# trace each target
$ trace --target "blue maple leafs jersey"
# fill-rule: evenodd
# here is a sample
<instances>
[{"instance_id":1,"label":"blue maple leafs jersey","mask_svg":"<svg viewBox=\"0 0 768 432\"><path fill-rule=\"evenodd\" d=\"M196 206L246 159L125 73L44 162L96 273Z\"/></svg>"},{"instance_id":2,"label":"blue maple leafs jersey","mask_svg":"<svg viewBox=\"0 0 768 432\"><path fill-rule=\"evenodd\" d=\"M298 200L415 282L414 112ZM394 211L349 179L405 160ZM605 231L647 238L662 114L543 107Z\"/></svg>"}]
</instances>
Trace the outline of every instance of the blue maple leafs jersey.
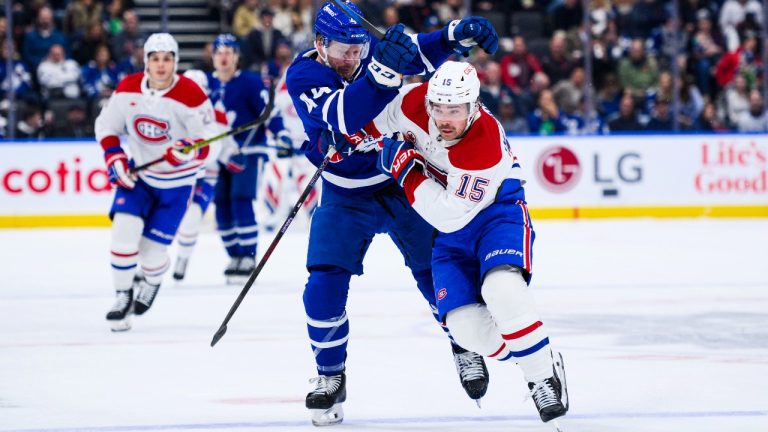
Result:
<instances>
[{"instance_id":1,"label":"blue maple leafs jersey","mask_svg":"<svg viewBox=\"0 0 768 432\"><path fill-rule=\"evenodd\" d=\"M317 61L317 51L313 48L298 55L286 72L286 81L289 93L304 127L307 136L302 148L309 160L318 167L324 157L318 146L318 140L322 130L331 130L362 139L369 137L375 138L377 132L371 122L398 94L398 89L381 89L364 76L378 40L372 38L369 56L363 60L351 83L347 82L331 68ZM323 173L324 187L330 187L345 195L370 193L388 186L393 181L376 169L377 151L370 149L366 152L354 152L338 162L328 165ZM440 31L410 36L419 48L420 53L405 71L405 75L415 75L431 73L452 54L450 47L443 40Z\"/></svg>"},{"instance_id":2,"label":"blue maple leafs jersey","mask_svg":"<svg viewBox=\"0 0 768 432\"><path fill-rule=\"evenodd\" d=\"M215 73L206 73L209 92L209 97L215 109L226 113L228 123L230 128L236 128L257 118L262 112L268 101L268 91L258 74L248 71L237 71L230 81L223 83L217 78ZM265 126L261 125L258 127L233 136L239 147L263 145L266 141ZM282 119L278 114L269 119L268 128L275 134L283 129Z\"/></svg>"}]
</instances>

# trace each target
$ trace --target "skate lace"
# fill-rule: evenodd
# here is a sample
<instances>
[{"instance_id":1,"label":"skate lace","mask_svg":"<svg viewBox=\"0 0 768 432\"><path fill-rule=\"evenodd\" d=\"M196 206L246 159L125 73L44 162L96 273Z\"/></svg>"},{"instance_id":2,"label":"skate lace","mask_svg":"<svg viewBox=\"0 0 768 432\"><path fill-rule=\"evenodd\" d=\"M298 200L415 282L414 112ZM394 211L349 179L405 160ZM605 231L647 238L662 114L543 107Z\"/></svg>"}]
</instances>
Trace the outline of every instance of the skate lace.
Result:
<instances>
[{"instance_id":1,"label":"skate lace","mask_svg":"<svg viewBox=\"0 0 768 432\"><path fill-rule=\"evenodd\" d=\"M552 379L546 379L535 383L527 395L525 399L532 398L539 409L558 404L560 402L552 384Z\"/></svg>"},{"instance_id":2,"label":"skate lace","mask_svg":"<svg viewBox=\"0 0 768 432\"><path fill-rule=\"evenodd\" d=\"M316 388L310 393L315 394L332 394L338 390L340 386L341 382L340 377L332 376L328 376L320 375L320 376L313 378L308 381L311 383L316 383Z\"/></svg>"},{"instance_id":3,"label":"skate lace","mask_svg":"<svg viewBox=\"0 0 768 432\"><path fill-rule=\"evenodd\" d=\"M145 283L137 296L137 300L145 304L152 301L156 294L159 289L159 285L154 285L147 283Z\"/></svg>"},{"instance_id":4,"label":"skate lace","mask_svg":"<svg viewBox=\"0 0 768 432\"><path fill-rule=\"evenodd\" d=\"M112 308L112 311L121 311L126 308L130 301L130 295L126 292L122 291L117 293L116 301Z\"/></svg>"},{"instance_id":5,"label":"skate lace","mask_svg":"<svg viewBox=\"0 0 768 432\"><path fill-rule=\"evenodd\" d=\"M471 381L477 379L482 379L486 376L482 366L482 362L479 361L479 355L475 353L467 351L466 353L455 354L454 358L459 373L463 381Z\"/></svg>"}]
</instances>

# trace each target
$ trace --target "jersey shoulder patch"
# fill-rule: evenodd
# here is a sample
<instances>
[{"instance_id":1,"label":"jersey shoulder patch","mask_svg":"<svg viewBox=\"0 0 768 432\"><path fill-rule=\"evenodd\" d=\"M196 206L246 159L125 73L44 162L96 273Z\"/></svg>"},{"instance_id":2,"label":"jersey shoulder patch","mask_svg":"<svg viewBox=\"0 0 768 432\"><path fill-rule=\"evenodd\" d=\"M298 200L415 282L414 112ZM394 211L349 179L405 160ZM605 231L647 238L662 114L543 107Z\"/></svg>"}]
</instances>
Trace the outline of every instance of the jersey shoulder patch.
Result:
<instances>
[{"instance_id":1,"label":"jersey shoulder patch","mask_svg":"<svg viewBox=\"0 0 768 432\"><path fill-rule=\"evenodd\" d=\"M449 147L448 152L449 160L452 165L460 169L477 171L490 168L499 163L502 158L502 139L499 126L496 120L487 112L481 108L479 118L474 122L465 136L459 143L453 146Z\"/></svg>"},{"instance_id":2,"label":"jersey shoulder patch","mask_svg":"<svg viewBox=\"0 0 768 432\"><path fill-rule=\"evenodd\" d=\"M122 80L121 80L116 89L116 93L141 93L141 83L144 76L144 72L137 72L127 76Z\"/></svg>"},{"instance_id":3,"label":"jersey shoulder patch","mask_svg":"<svg viewBox=\"0 0 768 432\"><path fill-rule=\"evenodd\" d=\"M208 98L203 91L194 81L189 78L179 75L179 80L174 87L163 96L177 101L188 107L196 107L202 104Z\"/></svg>"},{"instance_id":4,"label":"jersey shoulder patch","mask_svg":"<svg viewBox=\"0 0 768 432\"><path fill-rule=\"evenodd\" d=\"M409 91L403 98L402 105L401 105L403 113L408 119L419 126L424 131L428 133L429 117L425 109L425 101L428 85L426 82Z\"/></svg>"}]
</instances>

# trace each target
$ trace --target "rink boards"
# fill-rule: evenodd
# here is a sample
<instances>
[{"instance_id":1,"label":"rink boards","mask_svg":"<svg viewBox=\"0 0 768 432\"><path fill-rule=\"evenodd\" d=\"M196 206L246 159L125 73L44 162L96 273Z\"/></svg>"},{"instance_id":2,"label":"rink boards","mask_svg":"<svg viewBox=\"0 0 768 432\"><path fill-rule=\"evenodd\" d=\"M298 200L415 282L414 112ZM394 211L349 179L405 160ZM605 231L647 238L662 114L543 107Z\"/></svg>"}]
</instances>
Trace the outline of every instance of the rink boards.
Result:
<instances>
[{"instance_id":1,"label":"rink boards","mask_svg":"<svg viewBox=\"0 0 768 432\"><path fill-rule=\"evenodd\" d=\"M527 183L526 192L530 210L536 218L691 217L768 217L768 134L723 134L719 135L687 135L508 137L509 148L520 160ZM112 197L100 147L93 141L44 141L12 142L0 142L0 228L80 226L105 226L110 223L106 216Z\"/></svg>"}]
</instances>

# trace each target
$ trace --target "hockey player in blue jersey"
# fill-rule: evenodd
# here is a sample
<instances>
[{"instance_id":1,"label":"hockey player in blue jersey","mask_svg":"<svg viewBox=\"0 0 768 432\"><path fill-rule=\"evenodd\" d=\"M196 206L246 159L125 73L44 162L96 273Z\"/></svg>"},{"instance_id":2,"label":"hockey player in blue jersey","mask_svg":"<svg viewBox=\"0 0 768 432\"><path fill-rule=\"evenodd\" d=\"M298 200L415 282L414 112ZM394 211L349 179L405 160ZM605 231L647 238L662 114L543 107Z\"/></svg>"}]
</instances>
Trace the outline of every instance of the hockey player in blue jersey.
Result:
<instances>
[{"instance_id":1,"label":"hockey player in blue jersey","mask_svg":"<svg viewBox=\"0 0 768 432\"><path fill-rule=\"evenodd\" d=\"M292 149L292 141L279 115L274 115L268 122L268 128L275 138L275 144L281 148L277 152L266 145L266 129L263 125L235 136L239 150L226 159L220 168L214 194L214 202L216 206L216 221L219 232L230 259L224 273L228 283L237 283L250 275L254 268L258 236L258 229L253 203L257 196L257 181L265 161L272 153L278 156L290 156ZM232 34L222 34L215 38L213 59L215 72L206 74L209 96L216 110L225 112L230 127L234 129L257 118L263 111L268 101L268 92L258 74L238 69L240 48L237 39ZM183 278L188 258L180 254L173 275L178 279ZM192 246L193 240L179 243L182 248Z\"/></svg>"},{"instance_id":2,"label":"hockey player in blue jersey","mask_svg":"<svg viewBox=\"0 0 768 432\"><path fill-rule=\"evenodd\" d=\"M319 374L315 389L307 395L306 405L312 413L313 425L337 424L343 420L342 402L346 400L345 375L346 346L349 334L349 324L345 308L351 276L363 274L363 258L375 233L387 233L399 248L422 294L436 313L430 263L433 229L411 209L398 185L376 169L376 141L381 138L369 123L397 95L404 76L431 72L453 53L464 54L477 44L492 54L498 47L498 38L491 25L483 18L469 17L451 22L444 30L427 34L405 35L402 24L390 27L382 41L373 40L365 29L328 2L318 12L315 24L315 47L298 55L287 71L288 90L308 136L303 149L312 163L320 164L331 145L338 151L325 170L321 202L314 214L311 223L307 265L310 275L303 295L309 335ZM463 386L471 398L478 399L485 394L488 379L487 370L481 357L452 343L454 356Z\"/></svg>"}]
</instances>

